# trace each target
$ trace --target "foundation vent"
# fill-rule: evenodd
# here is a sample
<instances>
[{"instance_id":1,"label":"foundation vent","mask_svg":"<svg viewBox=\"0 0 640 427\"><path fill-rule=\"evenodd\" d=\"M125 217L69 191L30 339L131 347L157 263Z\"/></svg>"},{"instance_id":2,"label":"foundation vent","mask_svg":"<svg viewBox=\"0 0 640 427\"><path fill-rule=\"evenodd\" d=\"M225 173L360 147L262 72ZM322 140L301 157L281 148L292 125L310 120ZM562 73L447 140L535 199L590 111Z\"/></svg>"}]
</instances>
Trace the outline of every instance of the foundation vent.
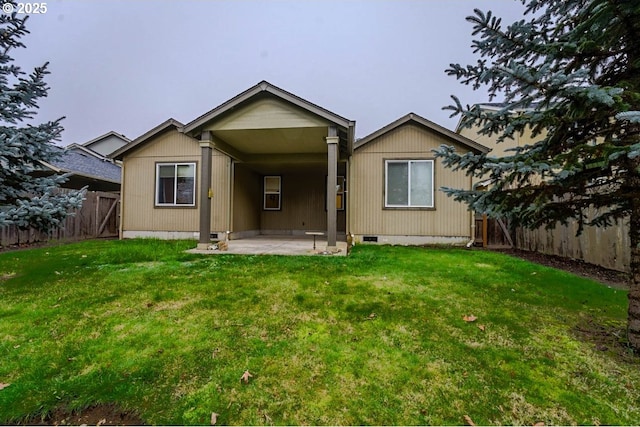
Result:
<instances>
[{"instance_id":1,"label":"foundation vent","mask_svg":"<svg viewBox=\"0 0 640 427\"><path fill-rule=\"evenodd\" d=\"M363 236L363 242L378 242L378 236Z\"/></svg>"}]
</instances>

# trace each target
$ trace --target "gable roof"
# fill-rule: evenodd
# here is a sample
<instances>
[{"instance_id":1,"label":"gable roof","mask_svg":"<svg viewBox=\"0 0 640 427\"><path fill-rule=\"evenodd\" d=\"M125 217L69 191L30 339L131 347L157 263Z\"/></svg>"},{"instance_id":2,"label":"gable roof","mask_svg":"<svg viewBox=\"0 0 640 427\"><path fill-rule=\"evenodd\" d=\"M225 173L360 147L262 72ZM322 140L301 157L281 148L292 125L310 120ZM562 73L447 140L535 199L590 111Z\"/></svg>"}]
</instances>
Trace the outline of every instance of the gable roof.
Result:
<instances>
[{"instance_id":1,"label":"gable roof","mask_svg":"<svg viewBox=\"0 0 640 427\"><path fill-rule=\"evenodd\" d=\"M119 184L121 181L121 167L108 159L96 153L94 154L84 149L72 146L71 148L59 148L61 151L59 157L48 162L41 162L45 167L57 173L67 173L96 180Z\"/></svg>"},{"instance_id":2,"label":"gable roof","mask_svg":"<svg viewBox=\"0 0 640 427\"><path fill-rule=\"evenodd\" d=\"M263 80L259 83L213 109L197 118L184 126L184 133L191 132L201 127L215 118L237 107L252 98L263 93L268 93L278 98L288 102L325 119L347 129L355 123L347 119L321 107L269 83Z\"/></svg>"},{"instance_id":3,"label":"gable roof","mask_svg":"<svg viewBox=\"0 0 640 427\"><path fill-rule=\"evenodd\" d=\"M68 145L64 148L67 150L79 150L86 153L91 155L100 159L108 160L108 158L100 153L99 153L92 149L87 147L82 144L74 143Z\"/></svg>"},{"instance_id":4,"label":"gable roof","mask_svg":"<svg viewBox=\"0 0 640 427\"><path fill-rule=\"evenodd\" d=\"M441 126L422 117L414 113L409 113L386 126L374 132L367 136L356 141L354 145L354 150L356 150L372 141L393 130L406 124L413 123L433 131L473 151L485 153L489 152L490 148L484 146Z\"/></svg>"},{"instance_id":5,"label":"gable roof","mask_svg":"<svg viewBox=\"0 0 640 427\"><path fill-rule=\"evenodd\" d=\"M506 109L510 104L502 102L487 102L485 103L479 103L473 104L471 108L477 108L483 110L495 112L499 112ZM510 113L518 113L534 111L539 109L543 104L539 102L532 102L529 107L522 107L512 108L506 111ZM461 132L463 128L462 125L462 117L460 117L457 124L455 129L456 133Z\"/></svg>"},{"instance_id":6,"label":"gable roof","mask_svg":"<svg viewBox=\"0 0 640 427\"><path fill-rule=\"evenodd\" d=\"M168 119L124 146L111 153L108 157L118 160L122 160L125 154L131 150L140 147L154 137L171 129L176 129L181 132L184 126L182 123L172 118Z\"/></svg>"},{"instance_id":7,"label":"gable roof","mask_svg":"<svg viewBox=\"0 0 640 427\"><path fill-rule=\"evenodd\" d=\"M82 146L86 147L90 147L90 146L103 140L111 136L115 136L115 137L120 139L127 143L131 142L131 140L125 136L114 131L110 131L103 135L97 137L93 139L82 144Z\"/></svg>"}]
</instances>

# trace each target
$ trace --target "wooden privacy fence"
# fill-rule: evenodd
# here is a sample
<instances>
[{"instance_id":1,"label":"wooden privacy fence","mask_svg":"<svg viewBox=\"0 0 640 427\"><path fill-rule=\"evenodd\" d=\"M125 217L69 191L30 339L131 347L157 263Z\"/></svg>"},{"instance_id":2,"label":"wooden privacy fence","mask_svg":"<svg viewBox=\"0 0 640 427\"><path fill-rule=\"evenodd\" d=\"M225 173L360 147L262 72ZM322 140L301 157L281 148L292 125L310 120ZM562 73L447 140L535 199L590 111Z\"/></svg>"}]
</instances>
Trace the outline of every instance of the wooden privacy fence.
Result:
<instances>
[{"instance_id":1,"label":"wooden privacy fence","mask_svg":"<svg viewBox=\"0 0 640 427\"><path fill-rule=\"evenodd\" d=\"M507 220L489 218L485 213L485 215L477 213L475 216L475 231L474 242L476 246L494 248L513 247L514 245L509 228L509 224Z\"/></svg>"},{"instance_id":2,"label":"wooden privacy fence","mask_svg":"<svg viewBox=\"0 0 640 427\"><path fill-rule=\"evenodd\" d=\"M57 227L49 233L41 233L34 229L20 230L14 226L0 227L0 247L18 244L41 242L53 240L78 240L109 237L117 237L119 231L120 195L114 193L89 191L85 195L86 199L80 209L76 211L74 216L67 217L63 227Z\"/></svg>"},{"instance_id":3,"label":"wooden privacy fence","mask_svg":"<svg viewBox=\"0 0 640 427\"><path fill-rule=\"evenodd\" d=\"M549 231L543 227L531 230L518 227L515 231L515 244L518 249L538 252L581 260L607 268L625 272L629 272L630 258L629 224L627 220L619 220L616 224L606 228L589 226L585 227L581 235L576 237L578 226L577 221L572 221L566 226L559 225Z\"/></svg>"}]
</instances>

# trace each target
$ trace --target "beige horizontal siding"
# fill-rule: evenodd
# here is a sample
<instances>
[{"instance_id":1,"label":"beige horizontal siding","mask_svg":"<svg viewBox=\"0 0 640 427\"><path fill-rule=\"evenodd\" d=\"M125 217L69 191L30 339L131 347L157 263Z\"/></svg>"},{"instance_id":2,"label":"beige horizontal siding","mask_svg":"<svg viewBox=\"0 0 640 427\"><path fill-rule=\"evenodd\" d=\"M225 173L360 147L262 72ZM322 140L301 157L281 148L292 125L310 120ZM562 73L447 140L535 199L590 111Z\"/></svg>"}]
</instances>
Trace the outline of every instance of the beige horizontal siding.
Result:
<instances>
[{"instance_id":1,"label":"beige horizontal siding","mask_svg":"<svg viewBox=\"0 0 640 427\"><path fill-rule=\"evenodd\" d=\"M197 232L199 227L200 185L201 161L198 141L176 131L172 131L162 135L126 156L123 163L124 173L122 203L122 231L184 231ZM155 181L156 165L160 162L196 162L196 207L164 207L160 208L155 206ZM212 181L211 187L214 195L212 202L212 231L223 231L228 228L229 160L227 156L214 151Z\"/></svg>"},{"instance_id":2,"label":"beige horizontal siding","mask_svg":"<svg viewBox=\"0 0 640 427\"><path fill-rule=\"evenodd\" d=\"M223 232L230 230L230 206L229 208L231 185L230 187L231 173L231 159L227 156L215 150L214 149L212 161L212 180L211 187L213 195L210 201L212 207L211 212L211 232Z\"/></svg>"},{"instance_id":3,"label":"beige horizontal siding","mask_svg":"<svg viewBox=\"0 0 640 427\"><path fill-rule=\"evenodd\" d=\"M308 127L329 126L328 122L298 108L289 105L284 102L273 99L264 99L266 100L257 101L243 108L238 109L228 116L216 122L210 129L213 130L237 130L260 129L301 127Z\"/></svg>"},{"instance_id":4,"label":"beige horizontal siding","mask_svg":"<svg viewBox=\"0 0 640 427\"><path fill-rule=\"evenodd\" d=\"M141 158L145 157L162 158L174 158L182 156L195 156L200 157L200 152L199 141L175 130L173 130L162 134L127 155L126 157L132 157Z\"/></svg>"},{"instance_id":5,"label":"beige horizontal siding","mask_svg":"<svg viewBox=\"0 0 640 427\"><path fill-rule=\"evenodd\" d=\"M275 211L263 211L263 180L264 176L252 171L242 164L236 164L234 173L235 177L234 187L233 232L254 231L258 233L262 231L270 233L279 232L285 234L313 230L326 230L327 218L325 205L326 177L323 173L305 173L285 172L280 175L282 177L281 210ZM339 211L337 218L339 231L345 231L346 224L344 211Z\"/></svg>"},{"instance_id":6,"label":"beige horizontal siding","mask_svg":"<svg viewBox=\"0 0 640 427\"><path fill-rule=\"evenodd\" d=\"M405 125L386 134L355 151L351 164L349 196L350 202L350 232L357 235L439 236L458 237L470 236L470 214L464 204L456 202L438 189L443 186L459 188L470 188L470 179L461 172L456 172L444 167L439 159L435 159L432 150L443 144L452 145L451 141L433 132L414 125ZM385 161L394 159L434 159L434 210L390 209L384 207Z\"/></svg>"},{"instance_id":7,"label":"beige horizontal siding","mask_svg":"<svg viewBox=\"0 0 640 427\"><path fill-rule=\"evenodd\" d=\"M232 231L236 232L253 231L259 230L260 226L260 216L262 196L261 183L261 176L239 163L234 166L234 184L233 189L234 193L233 202L233 218Z\"/></svg>"},{"instance_id":8,"label":"beige horizontal siding","mask_svg":"<svg viewBox=\"0 0 640 427\"><path fill-rule=\"evenodd\" d=\"M282 174L281 211L269 211L261 210L260 223L262 230L280 230L284 232L294 230L326 230L327 218L325 207L325 175L291 174Z\"/></svg>"},{"instance_id":9,"label":"beige horizontal siding","mask_svg":"<svg viewBox=\"0 0 640 427\"><path fill-rule=\"evenodd\" d=\"M155 164L160 161L168 161L165 157L124 158L125 178L123 185L124 189L123 196L123 213L122 222L124 231L198 231L198 212L200 184L196 178L196 207L182 207L178 208L168 207L159 208L155 207ZM182 156L174 160L178 162L198 162L196 166L196 174L200 171L199 159L192 156Z\"/></svg>"}]
</instances>

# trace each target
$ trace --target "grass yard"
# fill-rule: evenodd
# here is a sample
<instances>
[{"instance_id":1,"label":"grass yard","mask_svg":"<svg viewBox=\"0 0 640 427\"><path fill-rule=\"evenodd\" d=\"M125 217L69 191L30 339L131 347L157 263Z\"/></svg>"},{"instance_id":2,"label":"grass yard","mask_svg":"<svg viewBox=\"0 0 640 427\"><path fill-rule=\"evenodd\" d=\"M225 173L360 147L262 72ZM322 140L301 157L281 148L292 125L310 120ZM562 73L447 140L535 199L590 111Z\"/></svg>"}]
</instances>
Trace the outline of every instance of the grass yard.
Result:
<instances>
[{"instance_id":1,"label":"grass yard","mask_svg":"<svg viewBox=\"0 0 640 427\"><path fill-rule=\"evenodd\" d=\"M463 424L471 420L477 424L640 424L640 360L623 347L627 301L625 292L562 272L496 253L451 249L357 246L349 257L201 256L183 253L194 242L130 241L95 241L0 254L0 423L54 421L48 414L81 410L96 405L112 405L150 424L210 424L212 412L218 413L217 424L277 425L290 424ZM240 380L246 370L252 375L246 383ZM462 319L472 315L478 318L471 323Z\"/></svg>"}]
</instances>

